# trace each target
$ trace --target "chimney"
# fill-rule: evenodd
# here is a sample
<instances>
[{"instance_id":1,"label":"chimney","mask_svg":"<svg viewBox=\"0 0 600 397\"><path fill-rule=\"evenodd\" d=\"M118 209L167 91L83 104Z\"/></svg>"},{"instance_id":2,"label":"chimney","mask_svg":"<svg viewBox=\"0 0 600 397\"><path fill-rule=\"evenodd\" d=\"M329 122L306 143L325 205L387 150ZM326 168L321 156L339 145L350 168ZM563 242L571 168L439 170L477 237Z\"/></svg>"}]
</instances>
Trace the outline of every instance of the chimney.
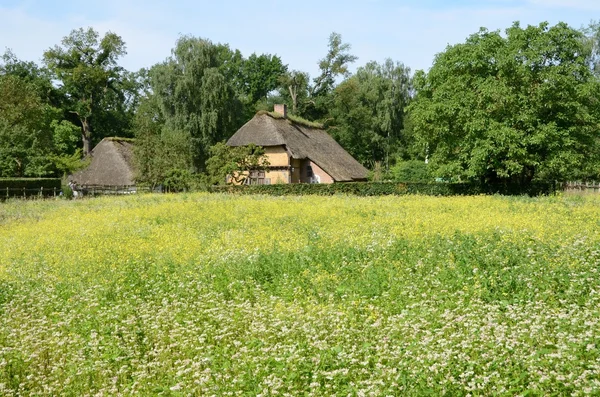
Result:
<instances>
[{"instance_id":1,"label":"chimney","mask_svg":"<svg viewBox=\"0 0 600 397\"><path fill-rule=\"evenodd\" d=\"M274 112L277 113L281 114L283 117L283 118L287 118L287 105L283 104L275 104L274 107Z\"/></svg>"}]
</instances>

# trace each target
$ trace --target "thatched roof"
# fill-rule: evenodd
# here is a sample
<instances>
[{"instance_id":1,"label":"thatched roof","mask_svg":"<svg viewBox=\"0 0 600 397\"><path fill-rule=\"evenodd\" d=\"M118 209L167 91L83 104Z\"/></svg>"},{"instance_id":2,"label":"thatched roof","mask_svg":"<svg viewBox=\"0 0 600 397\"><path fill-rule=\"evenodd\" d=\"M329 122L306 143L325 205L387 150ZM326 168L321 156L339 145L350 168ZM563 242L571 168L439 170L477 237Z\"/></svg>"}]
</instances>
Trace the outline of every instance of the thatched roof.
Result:
<instances>
[{"instance_id":1,"label":"thatched roof","mask_svg":"<svg viewBox=\"0 0 600 397\"><path fill-rule=\"evenodd\" d=\"M135 175L133 153L133 145L131 139L117 138L106 138L96 145L90 154L91 162L89 166L83 170L71 175L69 179L81 186L131 186L135 185L134 179Z\"/></svg>"},{"instance_id":2,"label":"thatched roof","mask_svg":"<svg viewBox=\"0 0 600 397\"><path fill-rule=\"evenodd\" d=\"M230 146L241 146L252 144L259 146L277 146L284 145L293 159L309 159L318 165L337 182L359 180L366 180L368 171L336 142L327 132L322 129L314 127L307 123L302 123L261 111L237 131L226 143Z\"/></svg>"}]
</instances>

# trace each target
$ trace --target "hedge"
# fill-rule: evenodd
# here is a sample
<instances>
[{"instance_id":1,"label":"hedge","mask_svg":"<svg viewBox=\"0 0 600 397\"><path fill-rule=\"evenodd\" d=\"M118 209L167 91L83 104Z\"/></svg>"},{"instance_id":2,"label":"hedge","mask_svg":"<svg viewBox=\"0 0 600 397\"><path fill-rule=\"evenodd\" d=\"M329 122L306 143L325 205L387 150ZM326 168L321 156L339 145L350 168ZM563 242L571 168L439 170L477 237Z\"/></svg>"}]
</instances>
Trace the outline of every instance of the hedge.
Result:
<instances>
[{"instance_id":1,"label":"hedge","mask_svg":"<svg viewBox=\"0 0 600 397\"><path fill-rule=\"evenodd\" d=\"M61 190L61 178L0 178L0 198L16 197L45 196L58 195Z\"/></svg>"},{"instance_id":2,"label":"hedge","mask_svg":"<svg viewBox=\"0 0 600 397\"><path fill-rule=\"evenodd\" d=\"M214 186L210 188L210 192L217 192L237 194L263 194L279 196L292 195L319 195L323 196L339 194L346 194L360 196L375 196L416 194L440 196L492 194L513 195L526 195L533 196L554 194L556 190L556 182L537 182L524 187L519 185L503 184L494 185L473 183L408 183L386 182L354 182L352 183L317 184L286 184L264 185L220 186Z\"/></svg>"}]
</instances>

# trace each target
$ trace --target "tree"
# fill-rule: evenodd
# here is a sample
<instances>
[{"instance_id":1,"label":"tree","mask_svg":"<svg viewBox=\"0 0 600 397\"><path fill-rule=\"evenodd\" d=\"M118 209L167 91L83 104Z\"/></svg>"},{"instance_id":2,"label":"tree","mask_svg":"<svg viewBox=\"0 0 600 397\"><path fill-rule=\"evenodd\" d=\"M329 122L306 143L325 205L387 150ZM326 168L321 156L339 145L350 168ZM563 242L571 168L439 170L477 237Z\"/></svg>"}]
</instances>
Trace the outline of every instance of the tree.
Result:
<instances>
[{"instance_id":1,"label":"tree","mask_svg":"<svg viewBox=\"0 0 600 397\"><path fill-rule=\"evenodd\" d=\"M52 139L51 132L48 127L49 121L53 116L52 109L43 102L38 95L35 87L31 84L14 75L0 75L0 177L42 176L50 172L50 163L46 156L52 146Z\"/></svg>"},{"instance_id":2,"label":"tree","mask_svg":"<svg viewBox=\"0 0 600 397\"><path fill-rule=\"evenodd\" d=\"M93 124L103 110L104 100L113 95L120 96L119 84L123 77L124 69L117 64L118 59L126 53L125 44L121 38L114 33L109 32L101 39L96 31L91 28L85 30L81 28L73 31L62 40L62 47L58 45L44 52L44 61L48 68L54 73L56 78L61 84L61 88L69 98L68 108L70 112L76 115L81 125L81 134L83 145L83 154L88 155L91 150L94 133Z\"/></svg>"},{"instance_id":3,"label":"tree","mask_svg":"<svg viewBox=\"0 0 600 397\"><path fill-rule=\"evenodd\" d=\"M431 170L439 177L482 181L487 183L512 182L526 185L535 179L564 180L582 175L597 163L598 153L599 87L588 66L589 49L584 45L581 33L562 23L549 27L547 23L523 28L517 22L502 36L499 31L491 32L483 29L469 37L465 43L449 47L437 57L429 73L419 72L415 75L416 98L409 107L409 114L423 155L429 157Z\"/></svg>"},{"instance_id":4,"label":"tree","mask_svg":"<svg viewBox=\"0 0 600 397\"><path fill-rule=\"evenodd\" d=\"M251 171L264 171L268 168L269 164L268 160L265 156L264 148L252 144L245 146L233 147L227 146L224 142L220 142L211 147L210 152L211 156L207 162L207 171L210 184L224 184L226 183L239 185L244 183L249 176Z\"/></svg>"},{"instance_id":5,"label":"tree","mask_svg":"<svg viewBox=\"0 0 600 397\"><path fill-rule=\"evenodd\" d=\"M348 69L349 64L354 62L359 58L349 53L351 45L347 43L343 43L341 34L334 32L329 36L329 46L327 55L319 61L319 68L321 72L313 81L313 85L310 91L311 97L317 97L325 95L331 92L335 84L335 79L339 76L347 77L351 74Z\"/></svg>"},{"instance_id":6,"label":"tree","mask_svg":"<svg viewBox=\"0 0 600 397\"><path fill-rule=\"evenodd\" d=\"M338 77L347 77L351 74L348 69L348 65L359 59L350 53L351 46L347 43L343 43L341 34L333 32L329 38L328 52L324 58L319 61L320 75L313 79L313 83L309 88L309 98L305 116L313 120L322 119L328 112L329 99L331 99L331 95Z\"/></svg>"},{"instance_id":7,"label":"tree","mask_svg":"<svg viewBox=\"0 0 600 397\"><path fill-rule=\"evenodd\" d=\"M151 99L156 112L146 124L160 119L160 135L165 139L180 146L183 140L187 143L180 154L182 158L191 160L184 168L196 172L204 170L209 148L216 143L231 136L241 123L241 103L236 94L229 60L238 58L227 46L212 43L208 40L185 36L178 40L171 57L164 62L151 68L148 74L148 90L147 97ZM137 129L137 135L145 133Z\"/></svg>"},{"instance_id":8,"label":"tree","mask_svg":"<svg viewBox=\"0 0 600 397\"><path fill-rule=\"evenodd\" d=\"M80 162L71 160L77 153L78 127L63 119L64 113L59 107L62 102L62 98L52 84L49 71L38 67L35 63L20 61L8 50L1 59L0 71L0 176L45 176L75 169Z\"/></svg>"},{"instance_id":9,"label":"tree","mask_svg":"<svg viewBox=\"0 0 600 397\"><path fill-rule=\"evenodd\" d=\"M600 21L591 21L587 27L583 27L579 30L584 34L583 42L586 47L586 52L588 55L587 61L593 73L598 77L600 77Z\"/></svg>"},{"instance_id":10,"label":"tree","mask_svg":"<svg viewBox=\"0 0 600 397\"><path fill-rule=\"evenodd\" d=\"M55 107L60 107L64 99L62 95L52 83L52 73L46 68L40 67L34 62L20 60L11 50L7 50L1 58L2 62L0 65L0 75L17 77L35 91L37 95L43 102Z\"/></svg>"},{"instance_id":11,"label":"tree","mask_svg":"<svg viewBox=\"0 0 600 397\"><path fill-rule=\"evenodd\" d=\"M188 171L192 162L192 154L189 148L189 135L179 131L168 130L165 126L165 121L157 97L153 96L146 96L141 102L134 119L134 130L136 134L136 142L134 149L137 173L136 178L137 183L149 185L153 189L157 186L163 184L170 175L177 171Z\"/></svg>"},{"instance_id":12,"label":"tree","mask_svg":"<svg viewBox=\"0 0 600 397\"><path fill-rule=\"evenodd\" d=\"M298 115L300 110L299 107L299 103L305 103L308 97L309 79L310 79L308 74L297 70L292 70L281 75L279 79L280 89L280 95L284 101L292 104L292 112L294 115Z\"/></svg>"},{"instance_id":13,"label":"tree","mask_svg":"<svg viewBox=\"0 0 600 397\"><path fill-rule=\"evenodd\" d=\"M280 77L286 72L287 68L278 56L273 56L269 54L256 55L254 52L248 59L243 62L243 68L242 75L244 82L244 87L249 99L250 104L254 104L260 100L266 100L269 93L278 87Z\"/></svg>"},{"instance_id":14,"label":"tree","mask_svg":"<svg viewBox=\"0 0 600 397\"><path fill-rule=\"evenodd\" d=\"M344 81L336 87L333 93L333 99L330 109L332 119L330 131L339 143L363 164L371 164L388 160L389 156L399 153L409 144L403 133L404 127L404 112L410 98L411 85L410 70L401 63L396 63L388 59L382 64L371 62L357 70L356 74Z\"/></svg>"}]
</instances>

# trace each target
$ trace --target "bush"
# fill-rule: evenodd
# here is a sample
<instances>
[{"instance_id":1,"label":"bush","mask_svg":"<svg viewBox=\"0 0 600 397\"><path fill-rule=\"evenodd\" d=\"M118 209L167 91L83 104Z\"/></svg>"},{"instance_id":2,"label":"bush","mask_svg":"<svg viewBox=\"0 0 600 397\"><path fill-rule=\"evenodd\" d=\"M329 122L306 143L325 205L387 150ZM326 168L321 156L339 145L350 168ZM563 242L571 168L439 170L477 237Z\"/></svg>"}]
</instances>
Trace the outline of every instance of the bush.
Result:
<instances>
[{"instance_id":1,"label":"bush","mask_svg":"<svg viewBox=\"0 0 600 397\"><path fill-rule=\"evenodd\" d=\"M190 190L192 176L190 172L186 170L175 169L168 172L165 177L164 182L164 187L167 192L179 192L186 191Z\"/></svg>"},{"instance_id":2,"label":"bush","mask_svg":"<svg viewBox=\"0 0 600 397\"><path fill-rule=\"evenodd\" d=\"M61 190L63 194L63 198L70 199L72 199L74 196L73 190L69 184L68 178L64 177L61 181Z\"/></svg>"},{"instance_id":3,"label":"bush","mask_svg":"<svg viewBox=\"0 0 600 397\"><path fill-rule=\"evenodd\" d=\"M429 173L428 166L424 161L414 160L400 162L390 168L389 173L393 181L402 182L412 182L425 183L431 181L432 179Z\"/></svg>"},{"instance_id":4,"label":"bush","mask_svg":"<svg viewBox=\"0 0 600 397\"><path fill-rule=\"evenodd\" d=\"M515 185L484 185L473 183L409 183L387 182L351 182L349 183L319 184L289 184L265 185L217 186L211 187L210 191L238 194L264 194L277 196L294 195L318 195L325 196L339 194L344 194L360 196L374 196L415 194L441 196L490 194L517 195L528 195L532 196L553 194L556 190L555 182L546 182L534 183L526 187Z\"/></svg>"}]
</instances>

